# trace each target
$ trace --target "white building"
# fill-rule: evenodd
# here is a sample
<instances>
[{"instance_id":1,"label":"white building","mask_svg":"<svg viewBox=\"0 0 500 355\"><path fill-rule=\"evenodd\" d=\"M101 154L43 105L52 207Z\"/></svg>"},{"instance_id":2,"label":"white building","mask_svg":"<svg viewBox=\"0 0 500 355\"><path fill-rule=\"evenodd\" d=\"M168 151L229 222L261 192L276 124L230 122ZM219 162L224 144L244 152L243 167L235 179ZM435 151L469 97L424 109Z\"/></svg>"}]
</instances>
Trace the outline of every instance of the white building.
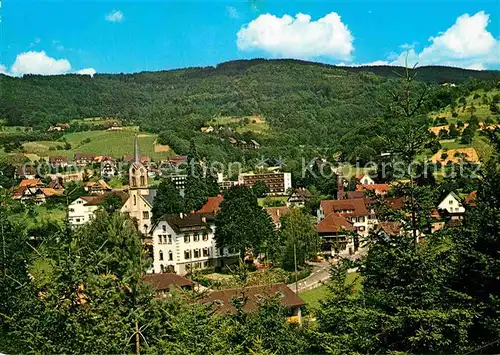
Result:
<instances>
[{"instance_id":1,"label":"white building","mask_svg":"<svg viewBox=\"0 0 500 355\"><path fill-rule=\"evenodd\" d=\"M292 186L291 173L285 172L269 172L267 173L261 173L257 174L251 173L243 173L238 175L238 184L246 186L251 187L258 181L261 181L265 183L268 189L268 195L286 195L288 191Z\"/></svg>"},{"instance_id":2,"label":"white building","mask_svg":"<svg viewBox=\"0 0 500 355\"><path fill-rule=\"evenodd\" d=\"M166 215L159 219L154 225L151 232L153 245L153 273L172 272L182 275L186 274L191 268L203 268L211 266L222 266L226 263L233 263L239 255L236 253L230 253L226 248L219 250L214 239L215 227L213 215L198 213L182 214L176 214Z\"/></svg>"},{"instance_id":3,"label":"white building","mask_svg":"<svg viewBox=\"0 0 500 355\"><path fill-rule=\"evenodd\" d=\"M438 206L439 211L440 210L444 210L451 214L461 214L465 213L465 207L464 207L462 202L458 195L457 196L455 192L450 192L442 201Z\"/></svg>"},{"instance_id":4,"label":"white building","mask_svg":"<svg viewBox=\"0 0 500 355\"><path fill-rule=\"evenodd\" d=\"M123 204L129 198L128 194L121 191L116 191L98 195L86 196L82 196L70 203L68 207L68 217L69 223L72 227L76 227L83 224L87 223L93 219L96 212L104 200L110 195L115 195L121 198Z\"/></svg>"},{"instance_id":5,"label":"white building","mask_svg":"<svg viewBox=\"0 0 500 355\"><path fill-rule=\"evenodd\" d=\"M375 181L367 174L361 174L357 176L357 180L363 185L370 185L375 184Z\"/></svg>"}]
</instances>

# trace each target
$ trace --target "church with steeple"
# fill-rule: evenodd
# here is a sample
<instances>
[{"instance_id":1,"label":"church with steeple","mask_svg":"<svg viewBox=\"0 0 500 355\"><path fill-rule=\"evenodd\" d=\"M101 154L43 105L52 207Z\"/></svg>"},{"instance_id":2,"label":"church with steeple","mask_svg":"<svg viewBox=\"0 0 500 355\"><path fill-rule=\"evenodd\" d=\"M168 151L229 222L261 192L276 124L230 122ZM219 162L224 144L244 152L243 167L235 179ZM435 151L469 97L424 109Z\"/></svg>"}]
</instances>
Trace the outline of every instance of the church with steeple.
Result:
<instances>
[{"instance_id":1,"label":"church with steeple","mask_svg":"<svg viewBox=\"0 0 500 355\"><path fill-rule=\"evenodd\" d=\"M121 212L129 215L129 216L137 221L138 229L144 234L148 234L151 228L153 200L156 195L156 189L150 189L148 183L148 170L141 162L139 150L139 144L138 137L136 134L134 144L134 160L129 169L129 191L128 189L129 198L123 206Z\"/></svg>"}]
</instances>

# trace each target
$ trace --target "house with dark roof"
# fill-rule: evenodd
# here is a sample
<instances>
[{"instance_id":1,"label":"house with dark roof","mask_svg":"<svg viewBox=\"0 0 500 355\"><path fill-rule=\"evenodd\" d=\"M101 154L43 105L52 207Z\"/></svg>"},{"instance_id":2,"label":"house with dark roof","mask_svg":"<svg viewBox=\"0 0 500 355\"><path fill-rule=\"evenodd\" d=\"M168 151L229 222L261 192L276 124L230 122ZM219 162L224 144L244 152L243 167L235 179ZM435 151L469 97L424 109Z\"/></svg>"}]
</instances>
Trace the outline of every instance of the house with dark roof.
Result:
<instances>
[{"instance_id":1,"label":"house with dark roof","mask_svg":"<svg viewBox=\"0 0 500 355\"><path fill-rule=\"evenodd\" d=\"M318 210L318 223L331 213L335 213L345 218L353 224L354 229L358 234L367 235L369 231L368 224L369 215L370 213L366 205L365 199L349 199L345 200L322 200L320 203L320 207Z\"/></svg>"},{"instance_id":2,"label":"house with dark roof","mask_svg":"<svg viewBox=\"0 0 500 355\"><path fill-rule=\"evenodd\" d=\"M287 200L287 206L292 207L304 207L307 202L311 199L312 195L309 190L303 187L301 188L296 188L290 195Z\"/></svg>"},{"instance_id":3,"label":"house with dark roof","mask_svg":"<svg viewBox=\"0 0 500 355\"><path fill-rule=\"evenodd\" d=\"M75 153L74 156L74 161L76 165L81 166L86 166L91 164L94 163L94 158L95 160L96 156L95 154L85 153Z\"/></svg>"},{"instance_id":4,"label":"house with dark roof","mask_svg":"<svg viewBox=\"0 0 500 355\"><path fill-rule=\"evenodd\" d=\"M103 194L112 190L111 186L110 186L103 180L101 179L97 181L89 181L84 183L84 188L87 193L92 194Z\"/></svg>"},{"instance_id":5,"label":"house with dark roof","mask_svg":"<svg viewBox=\"0 0 500 355\"><path fill-rule=\"evenodd\" d=\"M351 241L351 234L355 229L352 222L351 222L341 215L336 213L331 213L315 225L316 229L321 240L321 249L324 256L331 256L335 253L338 253L340 249L346 249L349 245L352 249L354 246L354 241Z\"/></svg>"},{"instance_id":6,"label":"house with dark roof","mask_svg":"<svg viewBox=\"0 0 500 355\"><path fill-rule=\"evenodd\" d=\"M186 278L176 274L172 273L161 273L159 274L148 274L143 277L144 282L150 285L154 291L156 295L162 297L166 296L169 291L173 288L179 288L185 290L192 290L194 285L192 281Z\"/></svg>"},{"instance_id":7,"label":"house with dark roof","mask_svg":"<svg viewBox=\"0 0 500 355\"><path fill-rule=\"evenodd\" d=\"M57 155L53 156L49 156L49 164L53 167L66 167L68 164L68 157L61 155Z\"/></svg>"},{"instance_id":8,"label":"house with dark roof","mask_svg":"<svg viewBox=\"0 0 500 355\"><path fill-rule=\"evenodd\" d=\"M227 315L236 313L237 309L234 305L235 302L241 302L243 312L249 313L258 311L261 305L274 299L278 301L281 306L288 310L288 320L292 322L301 323L301 309L306 303L286 285L282 284L277 284L253 286L248 287L213 291L199 301L201 304L211 304L215 313L222 315Z\"/></svg>"},{"instance_id":9,"label":"house with dark roof","mask_svg":"<svg viewBox=\"0 0 500 355\"><path fill-rule=\"evenodd\" d=\"M153 273L175 272L180 275L184 275L192 269L198 269L213 266L223 266L228 263L234 263L237 259L239 254L236 251L217 247L214 236L215 230L215 221L214 214L197 212L193 213L168 214L158 218L151 228L151 234L153 249Z\"/></svg>"}]
</instances>

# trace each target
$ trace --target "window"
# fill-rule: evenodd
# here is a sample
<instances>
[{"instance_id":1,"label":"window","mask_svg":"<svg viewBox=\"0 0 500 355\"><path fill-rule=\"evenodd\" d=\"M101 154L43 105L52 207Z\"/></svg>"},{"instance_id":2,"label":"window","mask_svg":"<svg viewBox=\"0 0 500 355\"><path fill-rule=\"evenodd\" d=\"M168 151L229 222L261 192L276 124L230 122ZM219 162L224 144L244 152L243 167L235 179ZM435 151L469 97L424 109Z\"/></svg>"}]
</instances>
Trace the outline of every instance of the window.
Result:
<instances>
[{"instance_id":1,"label":"window","mask_svg":"<svg viewBox=\"0 0 500 355\"><path fill-rule=\"evenodd\" d=\"M144 176L140 176L140 185L143 186L145 185L145 177Z\"/></svg>"},{"instance_id":2,"label":"window","mask_svg":"<svg viewBox=\"0 0 500 355\"><path fill-rule=\"evenodd\" d=\"M131 182L132 187L136 187L137 183L136 182L136 178L134 177L132 177Z\"/></svg>"},{"instance_id":3,"label":"window","mask_svg":"<svg viewBox=\"0 0 500 355\"><path fill-rule=\"evenodd\" d=\"M173 260L173 255L172 251L169 251L168 254L168 260L171 261Z\"/></svg>"},{"instance_id":4,"label":"window","mask_svg":"<svg viewBox=\"0 0 500 355\"><path fill-rule=\"evenodd\" d=\"M143 219L149 219L149 212L147 211L143 211Z\"/></svg>"},{"instance_id":5,"label":"window","mask_svg":"<svg viewBox=\"0 0 500 355\"><path fill-rule=\"evenodd\" d=\"M166 225L162 225L162 228L163 232L166 232L167 228L166 229Z\"/></svg>"},{"instance_id":6,"label":"window","mask_svg":"<svg viewBox=\"0 0 500 355\"><path fill-rule=\"evenodd\" d=\"M163 273L164 271L164 265L162 264L160 264L160 272Z\"/></svg>"},{"instance_id":7,"label":"window","mask_svg":"<svg viewBox=\"0 0 500 355\"><path fill-rule=\"evenodd\" d=\"M172 235L169 234L167 237L168 238L168 242L166 243L171 244L172 244Z\"/></svg>"},{"instance_id":8,"label":"window","mask_svg":"<svg viewBox=\"0 0 500 355\"><path fill-rule=\"evenodd\" d=\"M163 251L160 250L159 253L159 260L163 260Z\"/></svg>"},{"instance_id":9,"label":"window","mask_svg":"<svg viewBox=\"0 0 500 355\"><path fill-rule=\"evenodd\" d=\"M207 233L203 234L203 241L208 241L209 237Z\"/></svg>"},{"instance_id":10,"label":"window","mask_svg":"<svg viewBox=\"0 0 500 355\"><path fill-rule=\"evenodd\" d=\"M186 259L190 259L191 258L191 254L190 250L185 250L184 254L184 258Z\"/></svg>"},{"instance_id":11,"label":"window","mask_svg":"<svg viewBox=\"0 0 500 355\"><path fill-rule=\"evenodd\" d=\"M135 195L133 197L133 204L136 205L137 203L137 199Z\"/></svg>"},{"instance_id":12,"label":"window","mask_svg":"<svg viewBox=\"0 0 500 355\"><path fill-rule=\"evenodd\" d=\"M449 205L452 205L453 204L453 200L449 200Z\"/></svg>"},{"instance_id":13,"label":"window","mask_svg":"<svg viewBox=\"0 0 500 355\"><path fill-rule=\"evenodd\" d=\"M75 209L71 208L70 207L69 212L74 212L74 210Z\"/></svg>"},{"instance_id":14,"label":"window","mask_svg":"<svg viewBox=\"0 0 500 355\"><path fill-rule=\"evenodd\" d=\"M158 244L162 244L162 235L159 235L158 238Z\"/></svg>"},{"instance_id":15,"label":"window","mask_svg":"<svg viewBox=\"0 0 500 355\"><path fill-rule=\"evenodd\" d=\"M204 257L208 257L210 256L210 252L209 248L204 248L203 251L203 255Z\"/></svg>"},{"instance_id":16,"label":"window","mask_svg":"<svg viewBox=\"0 0 500 355\"><path fill-rule=\"evenodd\" d=\"M80 219L78 218L74 220L77 222L75 223L79 223L80 221Z\"/></svg>"},{"instance_id":17,"label":"window","mask_svg":"<svg viewBox=\"0 0 500 355\"><path fill-rule=\"evenodd\" d=\"M200 256L200 249L194 249L194 258L199 258Z\"/></svg>"},{"instance_id":18,"label":"window","mask_svg":"<svg viewBox=\"0 0 500 355\"><path fill-rule=\"evenodd\" d=\"M199 240L199 235L198 234L194 234L193 236L193 240L194 242L198 242Z\"/></svg>"},{"instance_id":19,"label":"window","mask_svg":"<svg viewBox=\"0 0 500 355\"><path fill-rule=\"evenodd\" d=\"M189 235L185 235L184 237L184 241L185 243L189 243L190 241L190 236Z\"/></svg>"}]
</instances>

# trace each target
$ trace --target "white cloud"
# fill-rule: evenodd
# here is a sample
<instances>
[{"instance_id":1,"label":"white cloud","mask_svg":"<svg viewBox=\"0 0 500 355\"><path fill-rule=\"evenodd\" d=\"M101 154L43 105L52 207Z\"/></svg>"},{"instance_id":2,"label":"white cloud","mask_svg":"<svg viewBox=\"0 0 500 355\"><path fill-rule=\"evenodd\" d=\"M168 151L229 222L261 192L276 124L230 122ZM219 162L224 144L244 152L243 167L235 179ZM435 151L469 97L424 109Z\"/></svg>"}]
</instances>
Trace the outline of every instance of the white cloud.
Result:
<instances>
[{"instance_id":1,"label":"white cloud","mask_svg":"<svg viewBox=\"0 0 500 355\"><path fill-rule=\"evenodd\" d=\"M71 63L66 59L56 59L47 55L45 51L35 52L37 51L29 51L17 55L17 56L9 71L7 69L5 65L0 65L0 73L13 76L20 76L25 74L56 75L72 73L93 76L97 71L93 68L85 68L71 73Z\"/></svg>"},{"instance_id":2,"label":"white cloud","mask_svg":"<svg viewBox=\"0 0 500 355\"><path fill-rule=\"evenodd\" d=\"M240 15L236 8L232 6L225 7L229 17L234 19L238 19L240 16Z\"/></svg>"},{"instance_id":3,"label":"white cloud","mask_svg":"<svg viewBox=\"0 0 500 355\"><path fill-rule=\"evenodd\" d=\"M107 14L105 18L107 21L115 23L116 22L121 22L124 20L124 16L122 12L119 10L113 10L108 14Z\"/></svg>"},{"instance_id":4,"label":"white cloud","mask_svg":"<svg viewBox=\"0 0 500 355\"><path fill-rule=\"evenodd\" d=\"M388 56L386 61L387 65L405 65L405 60L411 66L418 62L419 65L440 65L460 67L464 68L481 70L486 69L489 65L500 63L500 41L494 38L487 28L489 21L489 15L482 11L473 15L465 14L458 17L453 25L445 31L429 38L430 44L419 52L415 50L414 45L404 45L405 52L399 53L394 53Z\"/></svg>"},{"instance_id":5,"label":"white cloud","mask_svg":"<svg viewBox=\"0 0 500 355\"><path fill-rule=\"evenodd\" d=\"M85 75L91 75L89 76L93 77L95 73L96 75L96 70L93 68L87 68L83 69L76 71L76 74Z\"/></svg>"},{"instance_id":6,"label":"white cloud","mask_svg":"<svg viewBox=\"0 0 500 355\"><path fill-rule=\"evenodd\" d=\"M71 63L66 59L55 59L49 56L43 51L37 52L33 51L18 54L15 61L11 68L12 75L32 74L53 75L67 73L71 68Z\"/></svg>"},{"instance_id":7,"label":"white cloud","mask_svg":"<svg viewBox=\"0 0 500 355\"><path fill-rule=\"evenodd\" d=\"M327 57L347 60L351 60L351 55L354 50L353 42L354 38L347 26L341 21L341 17L333 11L316 21L311 21L310 15L300 13L295 16L285 15L280 18L270 14L261 15L239 30L237 34L237 45L240 50L244 51L261 50L279 57L291 57L304 59L322 57Z\"/></svg>"}]
</instances>

